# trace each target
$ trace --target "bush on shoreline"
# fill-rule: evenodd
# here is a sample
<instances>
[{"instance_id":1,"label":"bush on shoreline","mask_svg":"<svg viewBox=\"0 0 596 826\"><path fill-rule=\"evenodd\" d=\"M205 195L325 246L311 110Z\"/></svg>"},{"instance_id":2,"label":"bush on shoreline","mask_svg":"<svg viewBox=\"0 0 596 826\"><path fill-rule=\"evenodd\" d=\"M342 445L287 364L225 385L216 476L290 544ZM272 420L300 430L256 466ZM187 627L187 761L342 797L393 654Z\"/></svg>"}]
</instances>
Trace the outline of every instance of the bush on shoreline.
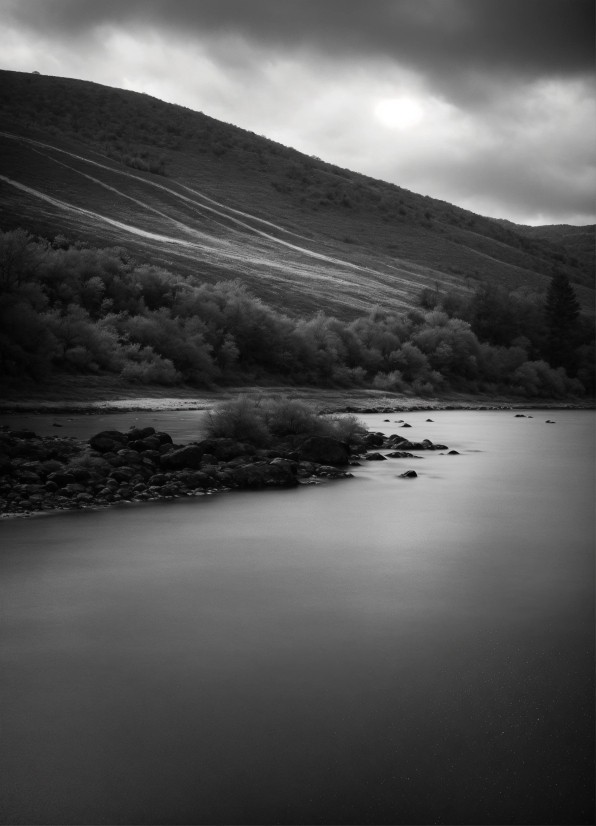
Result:
<instances>
[{"instance_id":1,"label":"bush on shoreline","mask_svg":"<svg viewBox=\"0 0 596 826\"><path fill-rule=\"evenodd\" d=\"M258 446L268 445L277 439L283 439L287 437L329 436L343 442L358 442L366 433L366 427L352 414L345 415L321 416L311 407L305 403L285 397L264 400L258 397L243 397L223 403L209 412L206 419L206 433L211 438L228 438Z\"/></svg>"}]
</instances>

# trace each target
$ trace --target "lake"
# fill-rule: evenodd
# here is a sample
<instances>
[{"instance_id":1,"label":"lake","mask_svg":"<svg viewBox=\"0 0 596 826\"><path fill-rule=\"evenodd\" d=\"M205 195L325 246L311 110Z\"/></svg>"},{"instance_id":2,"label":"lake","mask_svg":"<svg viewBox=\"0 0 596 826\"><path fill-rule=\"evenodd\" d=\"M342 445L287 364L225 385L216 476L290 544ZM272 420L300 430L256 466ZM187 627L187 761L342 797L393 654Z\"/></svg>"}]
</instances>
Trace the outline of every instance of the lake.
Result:
<instances>
[{"instance_id":1,"label":"lake","mask_svg":"<svg viewBox=\"0 0 596 826\"><path fill-rule=\"evenodd\" d=\"M528 411L533 418L516 418L513 411L432 411L362 417L371 429L444 443L461 454L420 453L424 458L362 463L350 478L287 490L240 492L2 521L0 525L0 587L2 603L2 823L159 824L217 823L550 824L593 823L594 559L594 415L592 411ZM144 423L170 431L179 440L195 438L201 412L33 418L37 433L61 421L61 435L87 436L101 429ZM396 478L410 468L419 474L417 479ZM413 426L401 431L400 418Z\"/></svg>"}]
</instances>

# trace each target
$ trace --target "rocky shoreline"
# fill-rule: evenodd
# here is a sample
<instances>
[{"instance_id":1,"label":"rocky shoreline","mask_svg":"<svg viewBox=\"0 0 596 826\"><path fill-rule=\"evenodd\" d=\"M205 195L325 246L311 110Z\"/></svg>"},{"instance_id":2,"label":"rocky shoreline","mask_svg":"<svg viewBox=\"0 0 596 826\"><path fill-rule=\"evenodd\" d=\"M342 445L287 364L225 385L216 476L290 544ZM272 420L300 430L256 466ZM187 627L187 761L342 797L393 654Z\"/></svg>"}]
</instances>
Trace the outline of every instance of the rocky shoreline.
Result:
<instances>
[{"instance_id":1,"label":"rocky shoreline","mask_svg":"<svg viewBox=\"0 0 596 826\"><path fill-rule=\"evenodd\" d=\"M325 479L350 478L348 467L360 464L359 459L372 461L386 459L377 448L391 449L400 458L417 458L409 450L448 450L445 445L432 444L428 439L416 443L395 434L387 437L381 432L369 433L355 443L348 444L327 436L288 437L275 446L266 449L224 438L212 438L181 445L174 444L170 435L150 427L132 427L127 434L119 431L103 431L84 441L69 437L52 436L42 437L29 430L11 430L7 426L0 428L0 516L4 518L61 510L107 507L122 502L142 502L209 494L219 491L265 488L288 488L319 483Z\"/></svg>"},{"instance_id":2,"label":"rocky shoreline","mask_svg":"<svg viewBox=\"0 0 596 826\"><path fill-rule=\"evenodd\" d=\"M386 399L375 401L368 400L358 404L355 400L345 404L343 398L338 404L324 398L318 399L311 394L306 400L322 414L352 413L359 414L380 414L443 411L556 410L562 409L577 410L595 410L594 400L567 402L548 400L540 402L523 401L474 403L470 401L434 400L424 404L419 400L402 400L395 402ZM0 401L0 415L93 415L111 413L133 413L207 411L221 400L203 397L183 399L172 397L159 399L152 398L120 399L89 401Z\"/></svg>"},{"instance_id":3,"label":"rocky shoreline","mask_svg":"<svg viewBox=\"0 0 596 826\"><path fill-rule=\"evenodd\" d=\"M323 414L349 413L358 415L373 414L387 414L421 412L460 411L496 411L519 410L594 410L596 406L592 403L570 404L557 403L505 405L473 405L461 404L447 405L441 404L405 406L367 406L363 407L347 406L340 408L327 408L319 412Z\"/></svg>"}]
</instances>

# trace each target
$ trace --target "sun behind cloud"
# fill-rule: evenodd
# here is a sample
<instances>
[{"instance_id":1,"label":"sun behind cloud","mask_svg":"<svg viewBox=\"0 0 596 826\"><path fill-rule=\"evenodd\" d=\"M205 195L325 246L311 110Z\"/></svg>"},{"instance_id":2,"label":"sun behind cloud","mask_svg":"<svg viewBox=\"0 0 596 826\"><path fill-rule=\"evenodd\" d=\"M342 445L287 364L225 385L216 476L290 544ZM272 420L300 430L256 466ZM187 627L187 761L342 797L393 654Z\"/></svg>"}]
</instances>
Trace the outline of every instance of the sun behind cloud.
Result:
<instances>
[{"instance_id":1,"label":"sun behind cloud","mask_svg":"<svg viewBox=\"0 0 596 826\"><path fill-rule=\"evenodd\" d=\"M396 98L383 99L377 103L374 109L374 113L377 119L386 127L396 129L407 129L419 123L424 116L424 110L420 103L410 97L400 97Z\"/></svg>"}]
</instances>

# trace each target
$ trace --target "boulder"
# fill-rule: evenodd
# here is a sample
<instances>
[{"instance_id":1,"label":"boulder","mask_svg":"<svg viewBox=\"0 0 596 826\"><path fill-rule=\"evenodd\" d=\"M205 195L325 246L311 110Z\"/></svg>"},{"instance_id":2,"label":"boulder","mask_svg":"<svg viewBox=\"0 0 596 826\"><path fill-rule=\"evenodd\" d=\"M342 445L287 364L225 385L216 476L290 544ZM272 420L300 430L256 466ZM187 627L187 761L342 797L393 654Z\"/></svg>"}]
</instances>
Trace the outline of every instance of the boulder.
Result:
<instances>
[{"instance_id":1,"label":"boulder","mask_svg":"<svg viewBox=\"0 0 596 826\"><path fill-rule=\"evenodd\" d=\"M229 467L236 467L245 464L250 464L255 462L255 457L250 456L246 454L245 455L239 456L233 459L225 464Z\"/></svg>"},{"instance_id":2,"label":"boulder","mask_svg":"<svg viewBox=\"0 0 596 826\"><path fill-rule=\"evenodd\" d=\"M345 443L331 437L321 436L314 436L307 439L301 446L299 450L299 456L301 461L308 461L321 464L340 465L344 465L348 463L349 459L349 446Z\"/></svg>"},{"instance_id":3,"label":"boulder","mask_svg":"<svg viewBox=\"0 0 596 826\"><path fill-rule=\"evenodd\" d=\"M198 470L201 465L201 461L205 451L196 445L188 445L171 451L160 456L160 465L163 470L175 470L187 468Z\"/></svg>"},{"instance_id":4,"label":"boulder","mask_svg":"<svg viewBox=\"0 0 596 826\"><path fill-rule=\"evenodd\" d=\"M88 442L92 449L101 453L115 453L122 447L122 443L111 438L98 435L90 438Z\"/></svg>"},{"instance_id":5,"label":"boulder","mask_svg":"<svg viewBox=\"0 0 596 826\"><path fill-rule=\"evenodd\" d=\"M193 471L195 472L189 473L185 481L188 488L192 490L199 489L205 489L211 486L211 478L206 473L199 471Z\"/></svg>"},{"instance_id":6,"label":"boulder","mask_svg":"<svg viewBox=\"0 0 596 826\"><path fill-rule=\"evenodd\" d=\"M458 451L454 450L450 450L447 455L460 455Z\"/></svg>"},{"instance_id":7,"label":"boulder","mask_svg":"<svg viewBox=\"0 0 596 826\"><path fill-rule=\"evenodd\" d=\"M294 487L298 485L298 481L289 469L279 464L268 464L264 462L262 463L256 463L240 466L229 470L228 474L236 486L240 488L285 487Z\"/></svg>"},{"instance_id":8,"label":"boulder","mask_svg":"<svg viewBox=\"0 0 596 826\"><path fill-rule=\"evenodd\" d=\"M76 495L80 493L86 493L84 486L80 484L74 483L66 485L62 491L62 494L71 497Z\"/></svg>"},{"instance_id":9,"label":"boulder","mask_svg":"<svg viewBox=\"0 0 596 826\"><path fill-rule=\"evenodd\" d=\"M22 471L17 471L16 475L20 483L25 484L39 484L41 481L40 475L28 470Z\"/></svg>"},{"instance_id":10,"label":"boulder","mask_svg":"<svg viewBox=\"0 0 596 826\"><path fill-rule=\"evenodd\" d=\"M151 427L147 427L143 428L133 427L126 436L127 440L130 442L141 440L154 435L156 433L155 428Z\"/></svg>"},{"instance_id":11,"label":"boulder","mask_svg":"<svg viewBox=\"0 0 596 826\"><path fill-rule=\"evenodd\" d=\"M257 452L252 445L245 444L228 438L224 438L218 439L215 438L203 440L195 444L203 453L213 455L220 461L226 462L242 455L253 455Z\"/></svg>"},{"instance_id":12,"label":"boulder","mask_svg":"<svg viewBox=\"0 0 596 826\"><path fill-rule=\"evenodd\" d=\"M365 459L368 461L382 461L386 460L386 457L381 454L377 452L374 452L367 455L366 455Z\"/></svg>"},{"instance_id":13,"label":"boulder","mask_svg":"<svg viewBox=\"0 0 596 826\"><path fill-rule=\"evenodd\" d=\"M384 442L384 438L383 434L379 433L370 433L365 436L364 443L368 446L382 446L383 442Z\"/></svg>"},{"instance_id":14,"label":"boulder","mask_svg":"<svg viewBox=\"0 0 596 826\"><path fill-rule=\"evenodd\" d=\"M161 454L159 450L145 450L140 454L144 460L146 459L153 463L159 464L161 458Z\"/></svg>"},{"instance_id":15,"label":"boulder","mask_svg":"<svg viewBox=\"0 0 596 826\"><path fill-rule=\"evenodd\" d=\"M136 470L132 467L122 466L111 471L110 478L118 482L126 482L133 478L136 474Z\"/></svg>"},{"instance_id":16,"label":"boulder","mask_svg":"<svg viewBox=\"0 0 596 826\"><path fill-rule=\"evenodd\" d=\"M123 462L127 465L138 465L142 463L142 457L135 451L128 449L122 449L118 451L117 456L121 463Z\"/></svg>"},{"instance_id":17,"label":"boulder","mask_svg":"<svg viewBox=\"0 0 596 826\"><path fill-rule=\"evenodd\" d=\"M212 454L208 453L204 453L202 457L201 462L202 465L215 465L219 464L218 458Z\"/></svg>"},{"instance_id":18,"label":"boulder","mask_svg":"<svg viewBox=\"0 0 596 826\"><path fill-rule=\"evenodd\" d=\"M321 477L337 478L341 478L351 476L353 475L344 471L340 470L336 467L328 465L320 465L314 470L314 475Z\"/></svg>"},{"instance_id":19,"label":"boulder","mask_svg":"<svg viewBox=\"0 0 596 826\"><path fill-rule=\"evenodd\" d=\"M148 450L159 451L161 447L161 441L155 436L150 436L144 439L131 441L128 443L128 447L138 452L143 452Z\"/></svg>"},{"instance_id":20,"label":"boulder","mask_svg":"<svg viewBox=\"0 0 596 826\"><path fill-rule=\"evenodd\" d=\"M312 474L316 469L317 465L311 462L305 461L300 461L298 468L300 469L298 470L308 474Z\"/></svg>"},{"instance_id":21,"label":"boulder","mask_svg":"<svg viewBox=\"0 0 596 826\"><path fill-rule=\"evenodd\" d=\"M126 444L127 439L126 435L116 430L108 430L99 432L90 438L88 442L92 449L102 453L111 452L116 452Z\"/></svg>"},{"instance_id":22,"label":"boulder","mask_svg":"<svg viewBox=\"0 0 596 826\"><path fill-rule=\"evenodd\" d=\"M416 478L417 476L417 472L413 470L409 470L405 472L401 474L400 474L399 478Z\"/></svg>"},{"instance_id":23,"label":"boulder","mask_svg":"<svg viewBox=\"0 0 596 826\"><path fill-rule=\"evenodd\" d=\"M404 451L396 451L386 454L390 458L423 458L421 457L416 457L411 453Z\"/></svg>"},{"instance_id":24,"label":"boulder","mask_svg":"<svg viewBox=\"0 0 596 826\"><path fill-rule=\"evenodd\" d=\"M287 469L294 474L298 468L297 462L281 457L277 457L270 461L270 465L278 465Z\"/></svg>"}]
</instances>

